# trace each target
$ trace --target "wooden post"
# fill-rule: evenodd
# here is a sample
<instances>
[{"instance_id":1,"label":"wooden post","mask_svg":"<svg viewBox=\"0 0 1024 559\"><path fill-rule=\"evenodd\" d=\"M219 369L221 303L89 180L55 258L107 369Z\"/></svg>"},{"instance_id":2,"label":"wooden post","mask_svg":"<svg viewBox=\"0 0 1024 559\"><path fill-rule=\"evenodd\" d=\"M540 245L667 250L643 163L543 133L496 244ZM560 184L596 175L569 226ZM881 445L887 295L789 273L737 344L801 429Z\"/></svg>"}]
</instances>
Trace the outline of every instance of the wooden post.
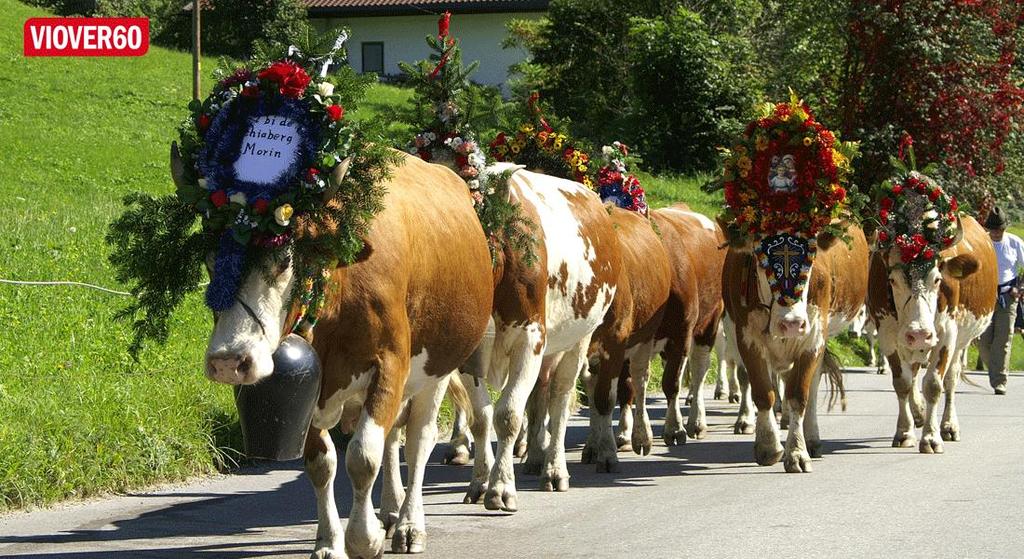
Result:
<instances>
[{"instance_id":1,"label":"wooden post","mask_svg":"<svg viewBox=\"0 0 1024 559\"><path fill-rule=\"evenodd\" d=\"M200 59L201 37L200 29L201 19L200 13L202 0L193 0L193 15L192 19L193 35L192 47L193 61L193 99L200 100L200 71L201 63Z\"/></svg>"}]
</instances>

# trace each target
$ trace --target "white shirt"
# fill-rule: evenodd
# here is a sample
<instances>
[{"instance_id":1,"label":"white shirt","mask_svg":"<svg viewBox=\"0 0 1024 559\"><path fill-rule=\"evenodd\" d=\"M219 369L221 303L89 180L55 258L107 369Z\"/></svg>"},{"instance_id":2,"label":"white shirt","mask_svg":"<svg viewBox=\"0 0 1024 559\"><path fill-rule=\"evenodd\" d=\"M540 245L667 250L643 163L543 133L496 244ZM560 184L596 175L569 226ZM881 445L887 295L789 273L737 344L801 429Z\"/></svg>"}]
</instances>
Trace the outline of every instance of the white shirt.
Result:
<instances>
[{"instance_id":1,"label":"white shirt","mask_svg":"<svg viewBox=\"0 0 1024 559\"><path fill-rule=\"evenodd\" d=\"M1014 279L1018 274L1018 270L1024 268L1024 241L1018 236L1008 232L1004 232L1002 241L993 243L997 259L998 277L998 284L1002 285Z\"/></svg>"}]
</instances>

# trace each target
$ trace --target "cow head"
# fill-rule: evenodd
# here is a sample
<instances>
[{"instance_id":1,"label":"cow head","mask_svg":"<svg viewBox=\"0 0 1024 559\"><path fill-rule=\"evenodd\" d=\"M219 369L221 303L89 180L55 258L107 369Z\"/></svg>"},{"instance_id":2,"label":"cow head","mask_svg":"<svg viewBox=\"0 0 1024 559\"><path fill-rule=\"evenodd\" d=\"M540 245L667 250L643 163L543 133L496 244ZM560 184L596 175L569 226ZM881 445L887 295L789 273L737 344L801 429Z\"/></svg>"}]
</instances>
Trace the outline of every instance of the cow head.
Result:
<instances>
[{"instance_id":1,"label":"cow head","mask_svg":"<svg viewBox=\"0 0 1024 559\"><path fill-rule=\"evenodd\" d=\"M827 250L837 240L834 236L824 233L809 239L796 235L783 233L755 239L748 248L755 256L759 299L770 308L768 332L772 337L787 339L797 338L807 335L812 329L811 318L809 314L809 289L815 255L821 249Z\"/></svg>"},{"instance_id":2,"label":"cow head","mask_svg":"<svg viewBox=\"0 0 1024 559\"><path fill-rule=\"evenodd\" d=\"M232 302L214 313L214 326L206 352L205 375L213 381L232 385L253 384L271 375L274 371L273 356L286 333L287 321L292 309L292 294L295 278L291 249L261 255L256 251L260 261L251 263L245 276L241 280ZM176 184L183 184L183 165L176 147L172 145L171 158L171 172ZM212 283L216 283L217 265L217 252L210 252L205 260ZM349 159L336 168L332 177L333 184L340 184L348 168ZM303 235L302 227L296 227L296 237Z\"/></svg>"},{"instance_id":3,"label":"cow head","mask_svg":"<svg viewBox=\"0 0 1024 559\"><path fill-rule=\"evenodd\" d=\"M892 304L898 325L896 343L908 350L919 351L931 349L937 342L936 322L940 293L944 283L958 282L976 272L980 262L971 254L941 257L934 260L907 264L902 261L899 248L891 247L883 252ZM962 239L962 231L957 223L954 245Z\"/></svg>"}]
</instances>

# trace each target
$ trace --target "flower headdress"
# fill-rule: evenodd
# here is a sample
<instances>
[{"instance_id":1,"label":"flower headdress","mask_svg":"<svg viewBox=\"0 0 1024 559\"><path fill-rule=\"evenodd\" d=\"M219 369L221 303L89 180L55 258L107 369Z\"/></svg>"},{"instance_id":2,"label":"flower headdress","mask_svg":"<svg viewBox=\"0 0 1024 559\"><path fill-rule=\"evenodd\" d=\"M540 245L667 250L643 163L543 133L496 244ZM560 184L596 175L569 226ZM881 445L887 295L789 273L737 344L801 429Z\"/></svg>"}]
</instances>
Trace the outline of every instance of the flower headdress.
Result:
<instances>
[{"instance_id":1,"label":"flower headdress","mask_svg":"<svg viewBox=\"0 0 1024 559\"><path fill-rule=\"evenodd\" d=\"M920 275L933 267L938 260L940 252L954 243L958 226L958 203L955 197L950 195L932 178L926 174L917 171L912 138L905 132L901 138L898 157L890 160L897 173L879 186L878 247L882 250L888 250L894 247L899 251L900 265L913 275Z\"/></svg>"},{"instance_id":2,"label":"flower headdress","mask_svg":"<svg viewBox=\"0 0 1024 559\"><path fill-rule=\"evenodd\" d=\"M649 211L644 191L638 179L633 175L628 173L627 164L631 157L628 146L617 141L610 146L603 146L601 155L604 164L597 174L598 192L602 200L606 202L612 202L619 207L647 216Z\"/></svg>"},{"instance_id":3,"label":"flower headdress","mask_svg":"<svg viewBox=\"0 0 1024 559\"><path fill-rule=\"evenodd\" d=\"M381 146L369 143L354 124L345 119L345 107L357 101L371 81L344 69L340 80L317 79L320 62L332 59L340 47L341 39L325 56L311 57L294 47L263 62L253 61L242 67L224 71L209 97L189 104L190 115L179 128L180 150L172 149L172 164L177 190L173 195L156 198L140 193L125 199L130 208L111 225L107 240L114 248L111 259L121 281L132 283L137 300L119 314L123 317L145 314L134 323L135 339L130 350L136 354L145 338L167 339L167 317L189 291L197 288L205 255L215 253L212 281L206 292L206 304L215 311L232 307L242 278L253 268L290 256L297 279L291 302L308 308L296 321L296 328L310 328L315 322L310 303L321 300L326 271L338 263L352 263L363 248L362 238L372 217L380 210L383 192L379 185L396 159ZM306 229L331 232L316 237L295 235L300 223ZM193 226L198 218L202 224L200 231ZM321 293L309 293L319 284Z\"/></svg>"}]
</instances>

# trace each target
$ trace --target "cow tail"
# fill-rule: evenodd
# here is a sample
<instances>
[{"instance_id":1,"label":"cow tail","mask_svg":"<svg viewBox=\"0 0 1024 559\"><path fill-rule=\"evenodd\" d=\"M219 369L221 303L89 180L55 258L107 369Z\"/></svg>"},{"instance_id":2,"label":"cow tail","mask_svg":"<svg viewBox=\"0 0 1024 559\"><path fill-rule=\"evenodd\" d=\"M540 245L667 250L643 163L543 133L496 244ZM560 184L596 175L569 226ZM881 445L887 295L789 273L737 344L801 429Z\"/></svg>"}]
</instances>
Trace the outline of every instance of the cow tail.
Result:
<instances>
[{"instance_id":1,"label":"cow tail","mask_svg":"<svg viewBox=\"0 0 1024 559\"><path fill-rule=\"evenodd\" d=\"M957 367L957 373L959 377L959 380L971 386L978 388L984 388L968 376L967 373L968 368L963 365L970 346L968 345L955 355L955 362L950 365Z\"/></svg>"},{"instance_id":2,"label":"cow tail","mask_svg":"<svg viewBox=\"0 0 1024 559\"><path fill-rule=\"evenodd\" d=\"M468 392L462 381L460 372L451 374L448 389L448 395L454 407L459 411L463 413L466 420L466 425L472 425L474 421L474 408Z\"/></svg>"},{"instance_id":3,"label":"cow tail","mask_svg":"<svg viewBox=\"0 0 1024 559\"><path fill-rule=\"evenodd\" d=\"M831 350L826 347L822 365L822 374L826 380L829 388L828 409L830 412L834 408L836 403L839 403L843 412L847 411L847 401L842 368L836 356Z\"/></svg>"}]
</instances>

